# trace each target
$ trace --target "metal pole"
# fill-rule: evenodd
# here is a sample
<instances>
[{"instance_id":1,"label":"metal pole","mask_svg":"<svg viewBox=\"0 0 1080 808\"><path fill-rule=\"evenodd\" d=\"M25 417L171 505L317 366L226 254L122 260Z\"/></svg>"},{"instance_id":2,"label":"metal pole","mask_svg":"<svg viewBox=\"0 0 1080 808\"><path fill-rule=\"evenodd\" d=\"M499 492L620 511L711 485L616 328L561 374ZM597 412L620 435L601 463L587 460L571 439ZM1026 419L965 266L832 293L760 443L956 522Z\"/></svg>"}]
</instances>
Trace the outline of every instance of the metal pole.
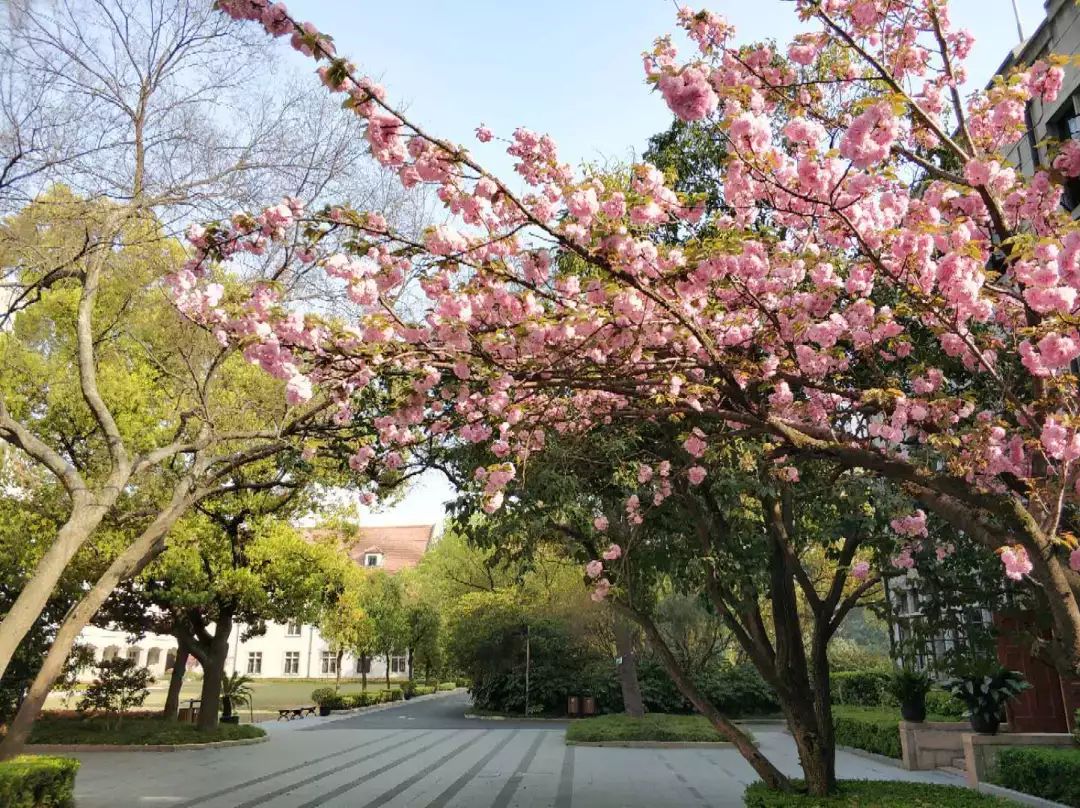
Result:
<instances>
[{"instance_id":1,"label":"metal pole","mask_svg":"<svg viewBox=\"0 0 1080 808\"><path fill-rule=\"evenodd\" d=\"M528 716L529 712L530 688L530 674L531 658L530 635L529 625L526 625L526 659L525 692L525 715Z\"/></svg>"}]
</instances>

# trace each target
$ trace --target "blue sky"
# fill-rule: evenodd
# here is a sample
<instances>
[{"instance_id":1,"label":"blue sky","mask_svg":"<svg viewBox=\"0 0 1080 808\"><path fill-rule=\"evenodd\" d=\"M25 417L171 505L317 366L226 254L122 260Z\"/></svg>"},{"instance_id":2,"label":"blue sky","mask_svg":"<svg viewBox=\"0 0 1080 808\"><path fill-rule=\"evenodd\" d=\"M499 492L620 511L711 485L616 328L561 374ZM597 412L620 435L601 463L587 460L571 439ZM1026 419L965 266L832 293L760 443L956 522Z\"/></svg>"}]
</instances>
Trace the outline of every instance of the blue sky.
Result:
<instances>
[{"instance_id":1,"label":"blue sky","mask_svg":"<svg viewBox=\"0 0 1080 808\"><path fill-rule=\"evenodd\" d=\"M671 117L661 99L644 85L640 56L657 35L674 30L675 4L670 0L420 0L369 3L358 0L290 0L290 10L333 36L339 50L384 84L392 101L404 104L411 118L434 134L468 144L483 163L504 177L510 174L510 162L497 140L485 146L471 139L474 128L484 122L499 136L509 136L518 125L551 134L564 160L573 163L625 159L644 150L648 136L669 126ZM968 66L972 86L983 85L1018 41L1010 0L953 0L950 5L954 25L969 29L977 38ZM704 4L735 24L740 42L772 38L785 44L799 28L792 3L781 0L717 0ZM364 521L386 523L427 522L442 518L442 502L454 494L439 476L424 480L399 506ZM1032 32L1044 16L1042 0L1017 0L1026 35Z\"/></svg>"}]
</instances>

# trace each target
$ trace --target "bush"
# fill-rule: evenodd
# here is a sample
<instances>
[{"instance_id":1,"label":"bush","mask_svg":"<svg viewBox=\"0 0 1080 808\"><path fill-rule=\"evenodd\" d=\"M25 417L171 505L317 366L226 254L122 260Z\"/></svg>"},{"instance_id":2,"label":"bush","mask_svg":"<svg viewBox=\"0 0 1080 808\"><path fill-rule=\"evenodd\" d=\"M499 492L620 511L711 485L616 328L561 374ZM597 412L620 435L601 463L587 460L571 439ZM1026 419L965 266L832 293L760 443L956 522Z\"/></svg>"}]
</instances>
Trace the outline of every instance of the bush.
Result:
<instances>
[{"instance_id":1,"label":"bush","mask_svg":"<svg viewBox=\"0 0 1080 808\"><path fill-rule=\"evenodd\" d=\"M805 794L787 794L769 790L760 782L750 785L744 793L744 804L749 808L909 808L913 806L933 806L937 808L1006 808L1012 804L962 787L910 782L888 781L848 780L838 782L837 793L828 797L812 797Z\"/></svg>"},{"instance_id":2,"label":"bush","mask_svg":"<svg viewBox=\"0 0 1080 808\"><path fill-rule=\"evenodd\" d=\"M400 688L393 688L391 689L385 689L379 692L383 694L383 701L388 702L394 702L404 700L404 691Z\"/></svg>"},{"instance_id":3,"label":"bush","mask_svg":"<svg viewBox=\"0 0 1080 808\"><path fill-rule=\"evenodd\" d=\"M1071 806L1080 806L1080 749L1072 748L1025 747L1004 749L999 753L995 769L991 774L991 782L1018 791Z\"/></svg>"},{"instance_id":4,"label":"bush","mask_svg":"<svg viewBox=\"0 0 1080 808\"><path fill-rule=\"evenodd\" d=\"M74 805L73 796L75 777L80 765L80 761L70 758L24 756L0 763L0 804L6 808L67 808Z\"/></svg>"},{"instance_id":5,"label":"bush","mask_svg":"<svg viewBox=\"0 0 1080 808\"><path fill-rule=\"evenodd\" d=\"M338 695L333 688L325 687L321 687L312 691L311 696L311 700L316 704L321 705L325 703L329 703L338 697Z\"/></svg>"},{"instance_id":6,"label":"bush","mask_svg":"<svg viewBox=\"0 0 1080 808\"><path fill-rule=\"evenodd\" d=\"M567 743L580 742L614 742L637 741L682 742L715 742L725 740L703 716L668 715L651 713L639 719L624 715L608 715L573 722L566 730Z\"/></svg>"},{"instance_id":7,"label":"bush","mask_svg":"<svg viewBox=\"0 0 1080 808\"><path fill-rule=\"evenodd\" d=\"M958 720L966 718L967 710L963 703L947 692L937 689L932 689L926 695L926 705L928 716L933 720Z\"/></svg>"},{"instance_id":8,"label":"bush","mask_svg":"<svg viewBox=\"0 0 1080 808\"><path fill-rule=\"evenodd\" d=\"M421 685L415 685L413 691L413 696L420 696L429 695L437 691L435 686Z\"/></svg>"},{"instance_id":9,"label":"bush","mask_svg":"<svg viewBox=\"0 0 1080 808\"><path fill-rule=\"evenodd\" d=\"M459 686L454 682L442 682L444 683L439 683L435 689L438 691L447 691L456 689Z\"/></svg>"},{"instance_id":10,"label":"bush","mask_svg":"<svg viewBox=\"0 0 1080 808\"><path fill-rule=\"evenodd\" d=\"M148 686L155 682L148 668L137 666L134 660L126 658L116 658L102 661L97 666L98 674L94 681L88 685L77 707L79 713L96 712L104 712L119 723L125 712L134 707L141 707L149 693Z\"/></svg>"},{"instance_id":11,"label":"bush","mask_svg":"<svg viewBox=\"0 0 1080 808\"><path fill-rule=\"evenodd\" d=\"M706 672L701 685L707 698L725 715L734 717L757 716L779 712L779 704L774 691L763 679L752 665L736 665Z\"/></svg>"},{"instance_id":12,"label":"bush","mask_svg":"<svg viewBox=\"0 0 1080 808\"><path fill-rule=\"evenodd\" d=\"M898 759L902 758L899 730L899 715L887 710L841 708L834 711L835 740L838 745L853 747Z\"/></svg>"},{"instance_id":13,"label":"bush","mask_svg":"<svg viewBox=\"0 0 1080 808\"><path fill-rule=\"evenodd\" d=\"M830 690L834 704L867 707L873 707L896 703L887 690L892 679L892 672L887 670L867 670L865 671L845 671L832 673L830 679Z\"/></svg>"}]
</instances>

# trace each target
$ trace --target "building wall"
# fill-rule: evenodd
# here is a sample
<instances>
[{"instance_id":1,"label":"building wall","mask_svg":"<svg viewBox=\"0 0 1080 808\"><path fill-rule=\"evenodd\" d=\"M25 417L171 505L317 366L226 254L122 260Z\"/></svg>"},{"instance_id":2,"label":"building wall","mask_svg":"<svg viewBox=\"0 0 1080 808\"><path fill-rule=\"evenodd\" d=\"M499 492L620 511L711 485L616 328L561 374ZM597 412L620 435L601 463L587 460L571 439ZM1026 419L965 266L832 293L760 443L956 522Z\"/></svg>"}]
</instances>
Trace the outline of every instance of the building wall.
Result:
<instances>
[{"instance_id":1,"label":"building wall","mask_svg":"<svg viewBox=\"0 0 1080 808\"><path fill-rule=\"evenodd\" d=\"M246 626L234 626L225 673L239 672L257 678L337 678L332 666L334 654L315 626L268 623L264 634L244 641ZM177 642L173 636L149 634L134 642L122 631L89 627L81 634L79 642L93 646L96 661L119 656L134 655L140 665L148 667L157 679L167 678L176 654ZM359 677L358 658L346 653L342 659L342 678ZM370 660L369 677L377 680L386 678L386 659L379 657ZM391 661L391 679L407 676L404 654ZM94 669L86 668L80 674L80 680L91 680L94 676ZM287 672L286 661L294 659L296 672ZM328 654L324 671L324 654ZM193 660L189 665L197 667Z\"/></svg>"},{"instance_id":2,"label":"building wall","mask_svg":"<svg viewBox=\"0 0 1080 808\"><path fill-rule=\"evenodd\" d=\"M1073 96L1080 93L1080 70L1070 65L1065 67L1065 77L1062 90L1057 99L1049 104L1035 98L1028 106L1028 124L1032 132L1006 153L1006 157L1024 174L1031 175L1037 168L1047 168L1051 159L1043 142L1047 137L1062 139L1069 135L1061 125L1064 118L1080 114L1080 102L1074 106ZM1080 53L1080 9L1073 0L1046 0L1046 18L1028 39L1010 53L998 71L1005 74L1013 65L1029 65L1034 61L1054 54L1069 55Z\"/></svg>"}]
</instances>

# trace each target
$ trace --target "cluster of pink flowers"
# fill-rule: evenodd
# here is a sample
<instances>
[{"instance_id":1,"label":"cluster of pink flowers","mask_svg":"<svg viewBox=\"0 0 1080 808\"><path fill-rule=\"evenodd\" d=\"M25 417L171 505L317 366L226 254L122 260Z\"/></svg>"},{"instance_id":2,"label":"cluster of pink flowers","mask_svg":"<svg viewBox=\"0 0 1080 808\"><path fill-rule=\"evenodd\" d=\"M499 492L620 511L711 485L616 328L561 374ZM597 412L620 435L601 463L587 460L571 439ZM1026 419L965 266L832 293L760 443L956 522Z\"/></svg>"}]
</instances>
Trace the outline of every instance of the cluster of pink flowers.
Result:
<instances>
[{"instance_id":1,"label":"cluster of pink flowers","mask_svg":"<svg viewBox=\"0 0 1080 808\"><path fill-rule=\"evenodd\" d=\"M873 0L797 1L801 14L821 24L783 48L734 46L731 27L715 13L682 9L678 20L698 50L686 64L666 37L645 56L645 71L676 117L710 126L730 154L721 171L727 209L710 223L725 235L721 245L670 246L655 228L699 221L701 201L673 191L656 167L638 163L624 177L574 174L549 136L518 128L506 146L527 191L520 195L477 164L467 150L423 132L311 24L292 20L283 4L260 0L222 0L224 13L258 23L319 63L321 83L363 121L372 155L406 186L428 184L451 218L415 240L394 232L379 215L335 208L312 214L293 200L188 232L193 258L167 281L177 305L283 382L289 403L298 406L325 392L347 414L349 399L387 369L406 377L408 394L381 428L373 457L354 456L357 468L381 458L401 468L421 434L486 445L500 462L475 480L489 513L502 505L516 465L543 448L545 431L583 431L618 415L646 410L660 397L687 418L682 447L693 462L674 473L699 486L707 477L701 460L717 436L749 427L783 444L795 433L933 475L940 473L982 495L1003 495L1013 478L1029 479L1039 450L1053 463L1040 481L1046 501L1077 497L1078 395L1071 367L1080 357L1077 297L1080 287L1080 229L1059 207L1061 184L1047 171L1021 178L998 151L1023 132L1025 104L1057 96L1062 70L1053 60L1036 63L956 106L952 88L962 82L971 36L953 27L945 5L934 0L889 4ZM288 247L289 260L342 281L364 315L347 327L295 314L270 286L254 288L246 301L212 281L210 264ZM658 506L671 493L671 464L636 468L637 479ZM406 317L390 302L410 279L426 298L419 316ZM1017 400L1012 357L1042 391L1038 408ZM559 271L544 243L574 253L591 266L588 272ZM901 537L927 538L926 515L921 511L892 522ZM941 168L928 172L917 156L938 147L952 154L961 173ZM1055 169L1080 176L1080 147L1067 142L1054 158ZM363 248L334 251L327 233L355 233ZM628 522L641 525L644 505L636 493L625 502ZM799 470L777 461L775 476L796 483ZM763 215L781 237L765 239L755 224ZM1022 569L1026 556L1014 548L1006 572ZM902 90L882 91L881 64ZM985 404L971 402L972 389L993 389ZM865 385L866 378L888 378L887 390ZM952 122L964 117L967 137L956 136ZM480 125L476 139L489 144L495 135Z\"/></svg>"}]
</instances>

